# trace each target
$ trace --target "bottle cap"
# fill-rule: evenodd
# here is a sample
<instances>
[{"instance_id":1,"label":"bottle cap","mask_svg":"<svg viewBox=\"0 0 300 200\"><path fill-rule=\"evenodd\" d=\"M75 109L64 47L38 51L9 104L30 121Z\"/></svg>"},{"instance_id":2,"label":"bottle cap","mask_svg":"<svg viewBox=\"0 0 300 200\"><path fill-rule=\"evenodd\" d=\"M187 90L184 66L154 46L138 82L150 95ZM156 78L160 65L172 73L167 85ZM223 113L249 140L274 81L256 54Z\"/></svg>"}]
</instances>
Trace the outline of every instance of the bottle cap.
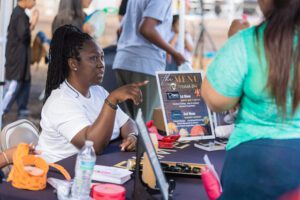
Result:
<instances>
[{"instance_id":1,"label":"bottle cap","mask_svg":"<svg viewBox=\"0 0 300 200\"><path fill-rule=\"evenodd\" d=\"M86 146L93 146L94 142L89 140L86 140L85 143Z\"/></svg>"}]
</instances>

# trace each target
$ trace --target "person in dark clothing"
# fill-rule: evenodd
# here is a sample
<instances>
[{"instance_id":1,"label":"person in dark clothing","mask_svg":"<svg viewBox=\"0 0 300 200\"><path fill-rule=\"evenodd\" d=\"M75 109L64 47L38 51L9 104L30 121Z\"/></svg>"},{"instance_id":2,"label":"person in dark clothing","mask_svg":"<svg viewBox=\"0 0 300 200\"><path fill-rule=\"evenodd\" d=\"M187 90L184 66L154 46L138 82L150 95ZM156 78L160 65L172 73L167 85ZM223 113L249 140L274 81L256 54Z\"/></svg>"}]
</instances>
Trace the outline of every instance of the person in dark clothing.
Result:
<instances>
[{"instance_id":1,"label":"person in dark clothing","mask_svg":"<svg viewBox=\"0 0 300 200\"><path fill-rule=\"evenodd\" d=\"M30 24L29 17L25 14L25 9L31 9L36 5L36 0L18 0L18 4L13 10L8 28L7 39L7 45L5 55L6 59L5 68L6 83L5 87L7 91L6 92L2 103L2 111L5 113L9 112L14 102L17 101L18 107L18 115L21 117L28 114L27 106L29 98L31 80L30 71L30 52L31 34L31 30L34 28L38 18L38 11L32 13L32 24Z\"/></svg>"}]
</instances>

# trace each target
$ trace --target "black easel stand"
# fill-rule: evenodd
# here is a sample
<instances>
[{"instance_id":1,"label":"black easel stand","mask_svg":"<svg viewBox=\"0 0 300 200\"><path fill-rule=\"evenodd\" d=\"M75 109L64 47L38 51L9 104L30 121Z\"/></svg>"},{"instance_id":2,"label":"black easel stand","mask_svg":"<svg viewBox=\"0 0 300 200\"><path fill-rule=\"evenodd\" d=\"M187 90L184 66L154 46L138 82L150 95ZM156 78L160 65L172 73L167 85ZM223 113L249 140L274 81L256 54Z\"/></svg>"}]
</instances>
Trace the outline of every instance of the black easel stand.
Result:
<instances>
[{"instance_id":1,"label":"black easel stand","mask_svg":"<svg viewBox=\"0 0 300 200\"><path fill-rule=\"evenodd\" d=\"M136 200L142 200L140 199L147 200L158 200L163 199L159 188L155 189L153 189L147 186L142 180L142 169L140 164L142 160L143 155L145 151L145 146L140 136L138 136L137 146L136 153L136 165L135 169L134 186L133 199ZM174 190L176 185L174 180L169 180L169 196L168 200L173 200L172 194Z\"/></svg>"}]
</instances>

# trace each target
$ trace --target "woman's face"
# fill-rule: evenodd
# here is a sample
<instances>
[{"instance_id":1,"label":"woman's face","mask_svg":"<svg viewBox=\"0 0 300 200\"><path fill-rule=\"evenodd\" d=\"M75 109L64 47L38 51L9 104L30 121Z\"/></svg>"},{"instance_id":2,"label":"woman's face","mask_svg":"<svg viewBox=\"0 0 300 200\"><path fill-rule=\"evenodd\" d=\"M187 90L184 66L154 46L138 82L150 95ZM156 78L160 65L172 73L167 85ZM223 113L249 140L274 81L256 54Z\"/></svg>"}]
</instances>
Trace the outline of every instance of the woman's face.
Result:
<instances>
[{"instance_id":1,"label":"woman's face","mask_svg":"<svg viewBox=\"0 0 300 200\"><path fill-rule=\"evenodd\" d=\"M273 0L258 0L258 2L259 6L263 13L265 17L267 17L272 9L273 7Z\"/></svg>"},{"instance_id":2,"label":"woman's face","mask_svg":"<svg viewBox=\"0 0 300 200\"><path fill-rule=\"evenodd\" d=\"M87 86L97 85L102 82L104 74L105 69L104 56L103 50L97 45L97 43L92 40L87 40L83 45L82 49L78 52L80 52L79 58L80 56L80 61L77 62L77 71L75 71L75 73L77 77L81 82L83 84Z\"/></svg>"},{"instance_id":3,"label":"woman's face","mask_svg":"<svg viewBox=\"0 0 300 200\"><path fill-rule=\"evenodd\" d=\"M82 4L83 9L84 8L88 8L92 1L93 0L81 0Z\"/></svg>"}]
</instances>

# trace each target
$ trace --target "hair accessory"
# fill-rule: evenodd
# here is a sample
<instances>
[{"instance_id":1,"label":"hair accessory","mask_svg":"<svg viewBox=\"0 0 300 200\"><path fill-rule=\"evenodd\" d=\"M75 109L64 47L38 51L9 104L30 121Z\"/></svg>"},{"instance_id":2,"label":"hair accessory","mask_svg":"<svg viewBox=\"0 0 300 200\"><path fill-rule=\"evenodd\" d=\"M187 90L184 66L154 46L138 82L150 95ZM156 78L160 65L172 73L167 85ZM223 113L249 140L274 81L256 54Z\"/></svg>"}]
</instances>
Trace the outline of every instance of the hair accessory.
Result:
<instances>
[{"instance_id":1,"label":"hair accessory","mask_svg":"<svg viewBox=\"0 0 300 200\"><path fill-rule=\"evenodd\" d=\"M117 110L118 108L118 106L112 103L106 98L105 101L106 104L114 110Z\"/></svg>"}]
</instances>

